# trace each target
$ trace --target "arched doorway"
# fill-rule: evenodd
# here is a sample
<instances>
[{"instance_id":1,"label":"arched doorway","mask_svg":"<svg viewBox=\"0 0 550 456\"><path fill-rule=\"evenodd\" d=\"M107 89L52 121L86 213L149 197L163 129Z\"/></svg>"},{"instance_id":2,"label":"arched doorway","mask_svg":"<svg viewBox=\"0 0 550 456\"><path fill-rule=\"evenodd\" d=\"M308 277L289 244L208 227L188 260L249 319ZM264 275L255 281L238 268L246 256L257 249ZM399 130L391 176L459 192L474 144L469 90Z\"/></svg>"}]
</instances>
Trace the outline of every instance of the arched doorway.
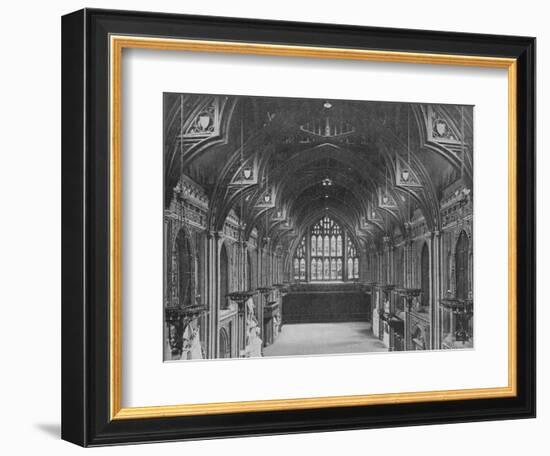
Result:
<instances>
[{"instance_id":1,"label":"arched doorway","mask_svg":"<svg viewBox=\"0 0 550 456\"><path fill-rule=\"evenodd\" d=\"M222 358L230 358L231 356L231 345L229 335L226 329L225 328L221 328L219 332L219 336L220 352L219 357Z\"/></svg>"},{"instance_id":2,"label":"arched doorway","mask_svg":"<svg viewBox=\"0 0 550 456\"><path fill-rule=\"evenodd\" d=\"M430 291L430 283L429 273L430 275L429 266L429 251L427 243L424 243L421 253L421 303L422 307L429 307Z\"/></svg>"},{"instance_id":3,"label":"arched doorway","mask_svg":"<svg viewBox=\"0 0 550 456\"><path fill-rule=\"evenodd\" d=\"M455 256L456 299L467 299L469 294L468 273L469 263L468 240L466 233L462 231L459 237L456 245Z\"/></svg>"},{"instance_id":4,"label":"arched doorway","mask_svg":"<svg viewBox=\"0 0 550 456\"><path fill-rule=\"evenodd\" d=\"M229 267L227 251L225 245L222 244L220 255L220 307L223 309L227 308L228 304L228 298L227 298L229 286L228 279L229 281Z\"/></svg>"},{"instance_id":5,"label":"arched doorway","mask_svg":"<svg viewBox=\"0 0 550 456\"><path fill-rule=\"evenodd\" d=\"M178 283L177 289L178 293L178 302L180 306L186 306L193 305L194 283L194 268L191 244L189 238L184 230L180 230L176 239L176 254L178 273L177 279Z\"/></svg>"}]
</instances>

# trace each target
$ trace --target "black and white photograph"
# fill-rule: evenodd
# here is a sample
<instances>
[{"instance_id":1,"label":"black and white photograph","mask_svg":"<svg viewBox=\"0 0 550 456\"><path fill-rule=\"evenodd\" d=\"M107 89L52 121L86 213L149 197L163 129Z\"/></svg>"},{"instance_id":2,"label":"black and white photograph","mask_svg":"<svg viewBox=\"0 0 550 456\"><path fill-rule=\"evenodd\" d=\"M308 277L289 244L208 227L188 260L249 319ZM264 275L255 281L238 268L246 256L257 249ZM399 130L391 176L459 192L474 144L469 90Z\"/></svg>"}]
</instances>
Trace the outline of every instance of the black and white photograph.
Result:
<instances>
[{"instance_id":1,"label":"black and white photograph","mask_svg":"<svg viewBox=\"0 0 550 456\"><path fill-rule=\"evenodd\" d=\"M248 96L224 94L163 93L164 175L163 360L170 361L299 356L474 349L473 242L473 182L474 106L393 101L381 101Z\"/></svg>"}]
</instances>

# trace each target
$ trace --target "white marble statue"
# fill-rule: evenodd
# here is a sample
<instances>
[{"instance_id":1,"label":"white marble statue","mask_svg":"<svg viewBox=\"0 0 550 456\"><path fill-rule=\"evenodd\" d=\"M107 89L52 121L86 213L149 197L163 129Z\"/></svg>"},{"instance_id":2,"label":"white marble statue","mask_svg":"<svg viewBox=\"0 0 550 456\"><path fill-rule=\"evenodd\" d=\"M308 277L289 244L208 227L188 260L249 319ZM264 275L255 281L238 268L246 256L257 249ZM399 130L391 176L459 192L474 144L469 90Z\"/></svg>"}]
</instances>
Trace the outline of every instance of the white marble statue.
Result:
<instances>
[{"instance_id":1,"label":"white marble statue","mask_svg":"<svg viewBox=\"0 0 550 456\"><path fill-rule=\"evenodd\" d=\"M251 297L246 304L247 309L246 326L246 332L247 336L246 338L245 357L262 357L262 340L259 336L261 332L258 322L255 316L255 308L253 299Z\"/></svg>"},{"instance_id":2,"label":"white marble statue","mask_svg":"<svg viewBox=\"0 0 550 456\"><path fill-rule=\"evenodd\" d=\"M191 346L192 328L188 325L187 325L184 330L182 337L182 349L181 358L182 360L189 359L189 354Z\"/></svg>"},{"instance_id":3,"label":"white marble statue","mask_svg":"<svg viewBox=\"0 0 550 456\"><path fill-rule=\"evenodd\" d=\"M183 335L183 343L181 359L194 360L199 359L203 359L201 342L200 341L200 336L199 329L195 321L186 326Z\"/></svg>"},{"instance_id":4,"label":"white marble statue","mask_svg":"<svg viewBox=\"0 0 550 456\"><path fill-rule=\"evenodd\" d=\"M203 359L201 342L200 341L200 336L198 327L193 329L190 342L189 359L199 360Z\"/></svg>"},{"instance_id":5,"label":"white marble statue","mask_svg":"<svg viewBox=\"0 0 550 456\"><path fill-rule=\"evenodd\" d=\"M245 352L245 356L250 358L257 357L262 357L262 340L259 336L260 332L260 328L256 326L257 327L252 327L248 329L247 346Z\"/></svg>"},{"instance_id":6,"label":"white marble statue","mask_svg":"<svg viewBox=\"0 0 550 456\"><path fill-rule=\"evenodd\" d=\"M281 319L279 314L278 312L274 314L273 319L273 339L276 339L279 333L280 329Z\"/></svg>"}]
</instances>

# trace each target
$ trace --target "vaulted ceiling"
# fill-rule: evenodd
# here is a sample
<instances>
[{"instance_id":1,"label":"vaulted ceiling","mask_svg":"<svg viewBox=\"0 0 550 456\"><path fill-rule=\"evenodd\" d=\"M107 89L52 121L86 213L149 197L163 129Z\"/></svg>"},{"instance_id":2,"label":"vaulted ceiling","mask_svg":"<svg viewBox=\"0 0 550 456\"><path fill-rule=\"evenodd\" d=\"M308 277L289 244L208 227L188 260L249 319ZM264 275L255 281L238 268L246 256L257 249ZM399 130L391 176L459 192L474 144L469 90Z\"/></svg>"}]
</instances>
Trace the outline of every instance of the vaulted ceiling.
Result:
<instances>
[{"instance_id":1,"label":"vaulted ceiling","mask_svg":"<svg viewBox=\"0 0 550 456\"><path fill-rule=\"evenodd\" d=\"M204 189L210 200L208 222L210 229L219 230L231 210L241 218L246 236L255 228L262 238L291 248L309 225L328 212L337 218L362 242L370 242L380 235L402 231L415 212L423 214L429 227L435 230L439 225L439 202L443 187L460 177L471 188L472 174L472 106L410 104L402 103L183 94L165 94L165 205L169 204L181 173L190 176Z\"/></svg>"}]
</instances>

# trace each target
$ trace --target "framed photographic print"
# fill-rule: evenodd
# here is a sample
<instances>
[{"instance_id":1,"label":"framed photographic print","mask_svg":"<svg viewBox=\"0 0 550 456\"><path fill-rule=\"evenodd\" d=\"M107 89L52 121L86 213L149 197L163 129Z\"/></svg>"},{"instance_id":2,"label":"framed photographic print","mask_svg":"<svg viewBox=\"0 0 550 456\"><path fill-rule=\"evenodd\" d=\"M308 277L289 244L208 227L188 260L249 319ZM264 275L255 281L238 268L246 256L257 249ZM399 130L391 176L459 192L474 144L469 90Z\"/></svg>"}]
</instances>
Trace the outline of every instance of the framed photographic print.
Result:
<instances>
[{"instance_id":1,"label":"framed photographic print","mask_svg":"<svg viewBox=\"0 0 550 456\"><path fill-rule=\"evenodd\" d=\"M62 437L81 446L535 417L535 214L534 210L535 38L85 9L62 17L62 176L63 180Z\"/></svg>"}]
</instances>

